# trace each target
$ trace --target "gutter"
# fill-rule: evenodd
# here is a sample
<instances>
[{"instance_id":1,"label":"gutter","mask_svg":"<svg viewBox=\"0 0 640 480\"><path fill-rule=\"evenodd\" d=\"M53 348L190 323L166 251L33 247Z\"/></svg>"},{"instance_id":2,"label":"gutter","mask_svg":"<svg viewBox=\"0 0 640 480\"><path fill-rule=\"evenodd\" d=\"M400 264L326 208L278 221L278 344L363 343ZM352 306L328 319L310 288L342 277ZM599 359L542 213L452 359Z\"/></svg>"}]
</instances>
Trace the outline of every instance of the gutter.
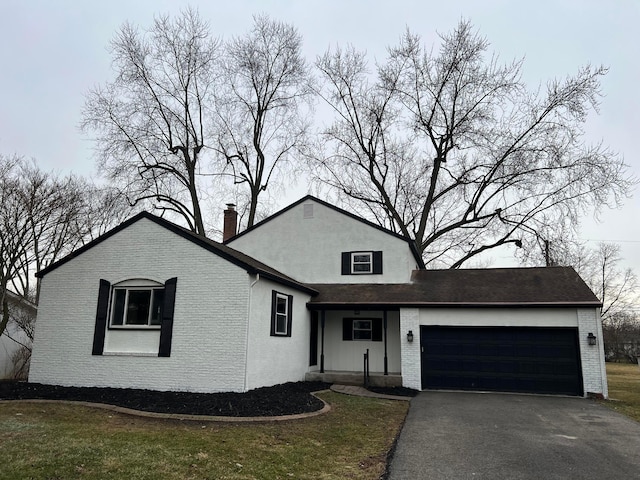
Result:
<instances>
[{"instance_id":1,"label":"gutter","mask_svg":"<svg viewBox=\"0 0 640 480\"><path fill-rule=\"evenodd\" d=\"M461 302L457 303L453 302L359 302L313 302L307 302L307 308L310 310L324 310L359 309L363 310L370 309L374 309L371 307L383 308L387 307L396 308L404 307L405 308L567 308L571 307L576 308L597 308L602 306L601 302L597 301L577 302Z\"/></svg>"}]
</instances>

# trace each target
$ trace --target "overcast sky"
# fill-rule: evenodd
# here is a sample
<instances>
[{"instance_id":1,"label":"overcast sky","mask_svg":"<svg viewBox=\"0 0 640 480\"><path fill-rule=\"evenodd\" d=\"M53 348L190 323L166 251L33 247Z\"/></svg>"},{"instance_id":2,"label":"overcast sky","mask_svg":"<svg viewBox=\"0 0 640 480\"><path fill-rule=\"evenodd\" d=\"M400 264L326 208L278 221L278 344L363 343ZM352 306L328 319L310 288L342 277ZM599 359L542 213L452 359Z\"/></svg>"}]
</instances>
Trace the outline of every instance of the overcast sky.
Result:
<instances>
[{"instance_id":1,"label":"overcast sky","mask_svg":"<svg viewBox=\"0 0 640 480\"><path fill-rule=\"evenodd\" d=\"M591 116L586 128L587 141L605 143L622 155L634 175L640 176L638 149L640 98L640 0L564 0L523 2L519 0L379 1L322 0L318 1L235 1L108 0L0 0L0 154L16 154L35 158L42 168L94 176L91 141L79 133L80 112L88 89L111 79L110 58L107 47L117 28L126 20L146 28L157 13L176 13L188 4L197 7L202 17L210 22L213 32L224 37L243 33L251 26L253 14L262 13L295 24L304 38L306 55L311 61L330 46L351 44L380 59L384 58L386 47L395 43L407 27L431 45L439 32L449 32L461 18L470 19L504 61L525 56L524 77L533 87L555 77L565 77L587 63L607 65L611 70L601 85L604 94L599 115ZM625 263L640 274L640 198L637 193L619 210L603 212L599 223L589 214L583 220L582 239L590 242L615 241L622 246ZM495 267L509 261L509 252L495 252ZM281 208L296 200L296 196L282 202Z\"/></svg>"}]
</instances>

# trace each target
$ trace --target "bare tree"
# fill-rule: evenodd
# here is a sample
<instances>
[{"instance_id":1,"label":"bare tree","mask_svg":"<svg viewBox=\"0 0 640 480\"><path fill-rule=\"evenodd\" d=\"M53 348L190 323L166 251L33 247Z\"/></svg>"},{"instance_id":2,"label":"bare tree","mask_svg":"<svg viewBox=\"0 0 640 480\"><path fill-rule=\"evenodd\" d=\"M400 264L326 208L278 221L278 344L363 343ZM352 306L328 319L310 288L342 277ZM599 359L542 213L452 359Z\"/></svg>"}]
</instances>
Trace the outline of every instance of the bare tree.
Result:
<instances>
[{"instance_id":1,"label":"bare tree","mask_svg":"<svg viewBox=\"0 0 640 480\"><path fill-rule=\"evenodd\" d=\"M488 43L463 20L451 34L442 35L440 48L435 52L421 45L420 37L407 32L396 47L390 48L387 60L376 67L373 77L368 70L365 55L352 49L329 51L316 62L326 84L321 95L335 113L335 122L323 131L324 151L313 158L321 168L318 178L379 223L414 239L427 264L456 268L481 253L510 243L518 246L541 239L541 231L549 239L556 230L572 231L582 212L621 202L633 183L621 158L601 145L585 145L581 129L588 113L598 108L600 78L607 73L604 67L585 67L573 76L548 82L546 89L529 90L520 77L521 61L501 64L496 56L487 57Z\"/></svg>"},{"instance_id":2,"label":"bare tree","mask_svg":"<svg viewBox=\"0 0 640 480\"><path fill-rule=\"evenodd\" d=\"M37 303L38 287L31 284L33 272L44 267L49 262L55 261L62 252L70 251L72 234L69 220L77 206L76 199L68 188L68 180L62 180L52 175L41 172L33 162L28 162L19 157L7 158L0 155L0 200L3 206L0 210L0 254L2 261L0 272L0 290L2 310L2 319L0 323L0 335L4 331L10 318L7 295L9 288L20 296L34 295L31 299Z\"/></svg>"},{"instance_id":3,"label":"bare tree","mask_svg":"<svg viewBox=\"0 0 640 480\"><path fill-rule=\"evenodd\" d=\"M575 269L587 283L603 304L602 315L603 325L615 318L621 319L630 316L640 303L638 278L632 269L621 267L622 259L619 245L612 243L599 243L594 249L582 248L576 251L571 259Z\"/></svg>"},{"instance_id":4,"label":"bare tree","mask_svg":"<svg viewBox=\"0 0 640 480\"><path fill-rule=\"evenodd\" d=\"M637 316L631 312L617 312L610 315L605 323L603 323L603 331L605 355L608 361L620 361L632 363L636 363L637 359L640 355L640 321Z\"/></svg>"},{"instance_id":5,"label":"bare tree","mask_svg":"<svg viewBox=\"0 0 640 480\"><path fill-rule=\"evenodd\" d=\"M8 292L8 309L9 321L5 329L0 336L7 339L12 347L5 343L5 348L9 348L11 352L10 359L12 363L10 373L10 378L19 379L26 379L28 375L34 334L36 315L37 310L35 305L25 297Z\"/></svg>"},{"instance_id":6,"label":"bare tree","mask_svg":"<svg viewBox=\"0 0 640 480\"><path fill-rule=\"evenodd\" d=\"M25 265L29 262L29 248L31 244L28 217L23 208L23 192L16 171L19 167L20 161L18 157L7 158L0 155L0 203L2 207L0 211L0 258L1 262L0 269L0 306L2 310L2 315L0 319L0 335L4 332L9 320L8 287L17 280Z\"/></svg>"},{"instance_id":7,"label":"bare tree","mask_svg":"<svg viewBox=\"0 0 640 480\"><path fill-rule=\"evenodd\" d=\"M124 190L132 203L147 201L162 212L172 212L184 219L192 231L204 236L205 228L200 202L202 176L207 166L202 163L207 134L213 128L207 123L212 105L217 73L215 66L219 43L211 34L207 23L202 20L196 11L188 9L175 19L165 16L156 17L152 27L143 31L127 23L122 26L111 43L115 80L92 90L87 95L81 127L86 132L95 133L99 169Z\"/></svg>"},{"instance_id":8,"label":"bare tree","mask_svg":"<svg viewBox=\"0 0 640 480\"><path fill-rule=\"evenodd\" d=\"M82 178L74 178L74 188L82 194L81 206L74 219L74 227L77 233L78 241L83 245L97 238L124 221L141 209L139 204L131 206L126 197L126 193L113 186L107 185L96 185L93 181Z\"/></svg>"},{"instance_id":9,"label":"bare tree","mask_svg":"<svg viewBox=\"0 0 640 480\"><path fill-rule=\"evenodd\" d=\"M309 69L301 52L302 38L294 27L283 22L273 20L266 16L255 16L253 29L244 36L234 38L227 43L222 67L226 89L222 94L216 112L216 139L214 148L231 170L235 185L246 185L248 192L248 207L247 226L252 226L256 218L259 197L268 187L273 178L305 140L309 119L302 116L303 105L308 107L311 94L309 79Z\"/></svg>"},{"instance_id":10,"label":"bare tree","mask_svg":"<svg viewBox=\"0 0 640 480\"><path fill-rule=\"evenodd\" d=\"M39 282L33 283L34 274L113 226L127 216L130 208L126 202L109 188L99 187L83 179L72 176L63 177L40 170L34 161L27 161L20 157L7 157L0 155L0 251L0 304L2 308L2 318L0 322L0 335L5 330L10 318L7 296L9 289L19 297L37 305L39 298Z\"/></svg>"}]
</instances>

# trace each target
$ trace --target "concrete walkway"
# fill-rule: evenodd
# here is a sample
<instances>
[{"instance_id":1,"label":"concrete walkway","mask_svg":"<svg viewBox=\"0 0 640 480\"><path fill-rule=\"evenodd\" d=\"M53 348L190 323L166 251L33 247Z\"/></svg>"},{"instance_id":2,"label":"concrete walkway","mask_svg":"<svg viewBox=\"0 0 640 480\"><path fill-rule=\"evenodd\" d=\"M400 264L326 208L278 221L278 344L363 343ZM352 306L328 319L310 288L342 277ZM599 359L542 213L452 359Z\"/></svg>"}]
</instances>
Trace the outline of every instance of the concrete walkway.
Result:
<instances>
[{"instance_id":1,"label":"concrete walkway","mask_svg":"<svg viewBox=\"0 0 640 480\"><path fill-rule=\"evenodd\" d=\"M332 391L343 394L356 396L376 398L404 401L410 401L411 397L392 395L382 394L370 391L361 386L345 385L334 384L330 387Z\"/></svg>"}]
</instances>

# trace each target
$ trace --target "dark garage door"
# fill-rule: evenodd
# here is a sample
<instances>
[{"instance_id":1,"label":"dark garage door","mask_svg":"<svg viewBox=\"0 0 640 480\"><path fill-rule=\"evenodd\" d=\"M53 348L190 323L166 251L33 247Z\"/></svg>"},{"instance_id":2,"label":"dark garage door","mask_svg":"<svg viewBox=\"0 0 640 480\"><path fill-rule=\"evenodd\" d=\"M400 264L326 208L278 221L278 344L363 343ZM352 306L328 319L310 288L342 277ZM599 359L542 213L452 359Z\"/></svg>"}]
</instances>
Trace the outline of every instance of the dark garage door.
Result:
<instances>
[{"instance_id":1,"label":"dark garage door","mask_svg":"<svg viewBox=\"0 0 640 480\"><path fill-rule=\"evenodd\" d=\"M443 389L518 392L582 395L582 381L576 328L490 327L459 327L421 326L422 366L422 389Z\"/></svg>"}]
</instances>

